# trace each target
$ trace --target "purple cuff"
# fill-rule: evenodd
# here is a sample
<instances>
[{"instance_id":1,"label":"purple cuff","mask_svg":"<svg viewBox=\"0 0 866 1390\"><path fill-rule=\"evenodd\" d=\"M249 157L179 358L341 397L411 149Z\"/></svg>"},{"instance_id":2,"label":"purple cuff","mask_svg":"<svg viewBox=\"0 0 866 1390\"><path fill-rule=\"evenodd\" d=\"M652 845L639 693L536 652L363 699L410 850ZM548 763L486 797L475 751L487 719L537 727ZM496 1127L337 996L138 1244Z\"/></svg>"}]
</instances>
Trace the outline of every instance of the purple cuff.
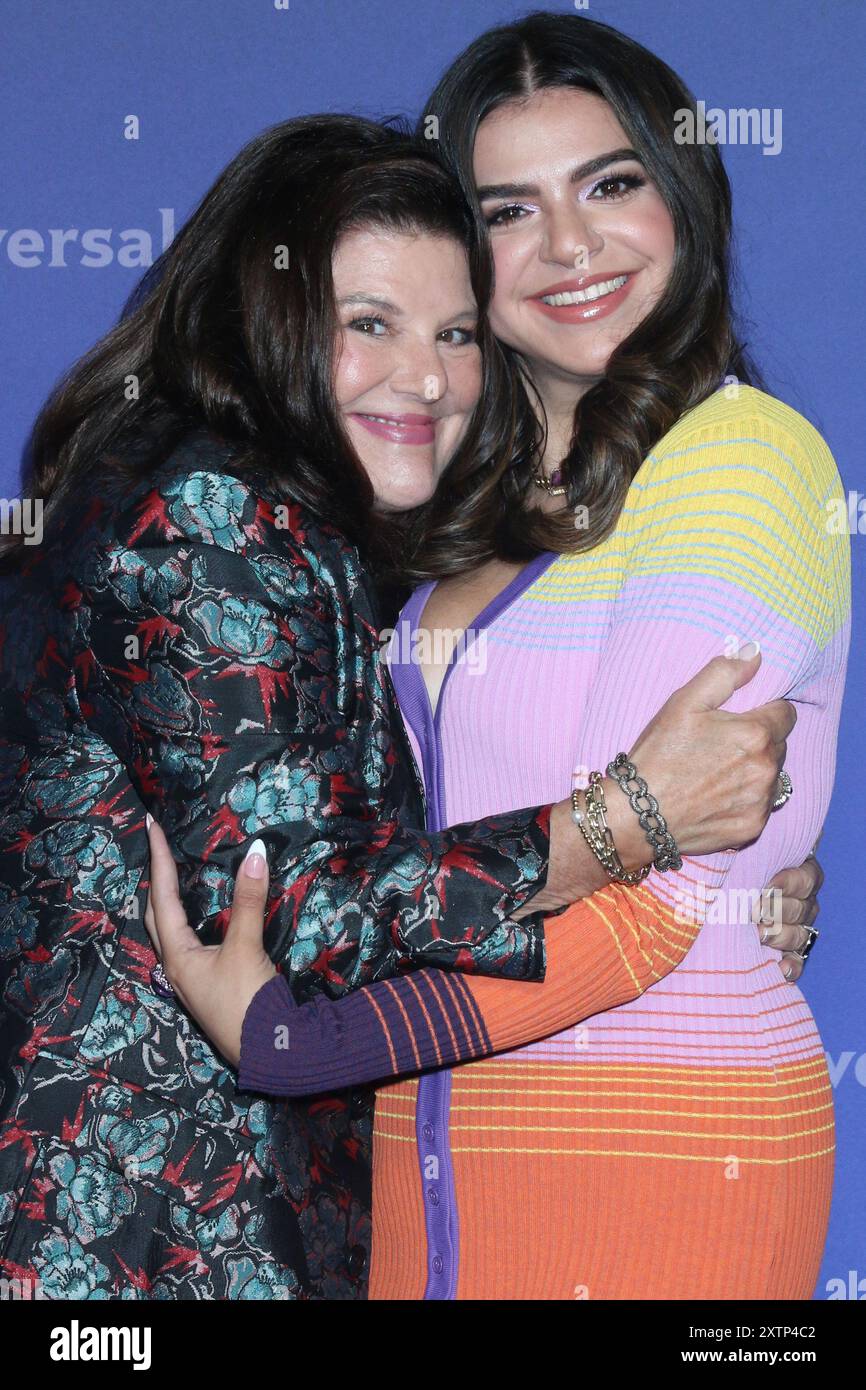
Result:
<instances>
[{"instance_id":1,"label":"purple cuff","mask_svg":"<svg viewBox=\"0 0 866 1390\"><path fill-rule=\"evenodd\" d=\"M443 1066L491 1053L490 1041L467 982L459 975L431 969L364 987L335 1001L322 996L298 1006L284 977L278 974L260 988L248 1007L242 1028L238 1083L240 1090L280 1096L316 1095Z\"/></svg>"},{"instance_id":2,"label":"purple cuff","mask_svg":"<svg viewBox=\"0 0 866 1390\"><path fill-rule=\"evenodd\" d=\"M244 1017L241 1036L241 1050L238 1069L238 1085L241 1090L261 1091L267 1094L280 1093L280 1087L273 1084L280 1081L280 1061L285 1051L277 1046L284 1039L280 1029L287 1030L290 1044L291 1021L298 1009L284 976L278 973L261 987L250 1003Z\"/></svg>"}]
</instances>

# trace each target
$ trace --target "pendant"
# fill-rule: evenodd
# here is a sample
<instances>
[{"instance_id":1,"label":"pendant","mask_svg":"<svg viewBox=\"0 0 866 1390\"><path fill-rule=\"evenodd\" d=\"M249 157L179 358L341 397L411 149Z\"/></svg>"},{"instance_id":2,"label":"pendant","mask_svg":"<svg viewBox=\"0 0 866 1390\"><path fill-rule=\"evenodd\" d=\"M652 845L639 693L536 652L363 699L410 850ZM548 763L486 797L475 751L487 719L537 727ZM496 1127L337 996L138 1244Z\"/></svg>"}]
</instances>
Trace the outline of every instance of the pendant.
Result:
<instances>
[{"instance_id":1,"label":"pendant","mask_svg":"<svg viewBox=\"0 0 866 1390\"><path fill-rule=\"evenodd\" d=\"M539 487L544 489L550 496L566 495L566 489L564 485L561 485L562 479L562 468L556 468L548 479L543 473L540 469L533 476L533 480Z\"/></svg>"}]
</instances>

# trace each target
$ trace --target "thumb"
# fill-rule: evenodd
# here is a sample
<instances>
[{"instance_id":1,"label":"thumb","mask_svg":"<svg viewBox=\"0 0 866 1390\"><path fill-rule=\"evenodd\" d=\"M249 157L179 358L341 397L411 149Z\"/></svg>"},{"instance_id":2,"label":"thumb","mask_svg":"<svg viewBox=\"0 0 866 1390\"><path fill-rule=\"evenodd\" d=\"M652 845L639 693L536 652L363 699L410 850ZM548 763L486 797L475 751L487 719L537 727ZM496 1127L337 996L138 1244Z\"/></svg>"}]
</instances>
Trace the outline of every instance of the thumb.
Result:
<instances>
[{"instance_id":1,"label":"thumb","mask_svg":"<svg viewBox=\"0 0 866 1390\"><path fill-rule=\"evenodd\" d=\"M150 873L149 904L155 920L155 928L163 961L168 971L171 961L181 950L200 946L199 938L189 925L180 896L176 865L163 830L155 820L149 817L147 830L150 854Z\"/></svg>"},{"instance_id":2,"label":"thumb","mask_svg":"<svg viewBox=\"0 0 866 1390\"><path fill-rule=\"evenodd\" d=\"M233 948L249 950L252 946L259 954L264 951L264 923L269 884L266 848L262 839L256 839L248 849L235 882L230 918L223 945Z\"/></svg>"},{"instance_id":3,"label":"thumb","mask_svg":"<svg viewBox=\"0 0 866 1390\"><path fill-rule=\"evenodd\" d=\"M750 642L740 648L735 657L719 656L712 659L682 688L680 693L692 708L718 709L742 686L749 682L756 674L762 661L757 642Z\"/></svg>"}]
</instances>

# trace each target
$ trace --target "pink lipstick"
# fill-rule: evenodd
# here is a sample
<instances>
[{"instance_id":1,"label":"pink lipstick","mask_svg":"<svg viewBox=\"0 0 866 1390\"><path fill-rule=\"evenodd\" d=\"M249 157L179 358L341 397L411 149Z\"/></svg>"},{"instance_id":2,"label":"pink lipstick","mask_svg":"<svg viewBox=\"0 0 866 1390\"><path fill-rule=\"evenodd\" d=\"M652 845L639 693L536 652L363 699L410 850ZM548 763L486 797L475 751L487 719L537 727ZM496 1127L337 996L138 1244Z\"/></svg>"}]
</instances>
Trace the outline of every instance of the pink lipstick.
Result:
<instances>
[{"instance_id":1,"label":"pink lipstick","mask_svg":"<svg viewBox=\"0 0 866 1390\"><path fill-rule=\"evenodd\" d=\"M432 416L418 414L378 415L352 412L351 417L371 433L392 442L409 445L430 445L434 442L436 421Z\"/></svg>"},{"instance_id":2,"label":"pink lipstick","mask_svg":"<svg viewBox=\"0 0 866 1390\"><path fill-rule=\"evenodd\" d=\"M568 323L594 322L614 312L629 294L636 272L619 272L615 273L575 277L547 287L528 301L548 317L557 322ZM555 300L551 303L545 302L545 298Z\"/></svg>"}]
</instances>

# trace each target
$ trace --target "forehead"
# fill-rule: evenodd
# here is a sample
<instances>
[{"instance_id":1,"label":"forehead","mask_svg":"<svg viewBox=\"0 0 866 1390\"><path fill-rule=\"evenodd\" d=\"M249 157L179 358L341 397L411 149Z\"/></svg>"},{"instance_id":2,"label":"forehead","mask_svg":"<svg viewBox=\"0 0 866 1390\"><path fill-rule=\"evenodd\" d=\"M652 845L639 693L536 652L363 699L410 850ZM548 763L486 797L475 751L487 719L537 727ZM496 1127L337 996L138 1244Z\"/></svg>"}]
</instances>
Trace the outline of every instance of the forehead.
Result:
<instances>
[{"instance_id":1,"label":"forehead","mask_svg":"<svg viewBox=\"0 0 866 1390\"><path fill-rule=\"evenodd\" d=\"M630 143L613 110L604 99L595 93L569 87L542 89L527 98L505 103L489 114L479 125L473 152L474 178L480 184L527 181L545 170L559 171L566 162L570 165L581 163L601 153L626 146Z\"/></svg>"},{"instance_id":2,"label":"forehead","mask_svg":"<svg viewBox=\"0 0 866 1390\"><path fill-rule=\"evenodd\" d=\"M455 267L469 268L467 250L459 241L444 234L424 231L404 231L380 227L363 227L349 230L338 240L333 257L334 270L352 268L369 268L371 272L382 273L434 260L439 264L450 263Z\"/></svg>"},{"instance_id":3,"label":"forehead","mask_svg":"<svg viewBox=\"0 0 866 1390\"><path fill-rule=\"evenodd\" d=\"M384 228L370 227L350 230L337 243L333 257L333 277L337 294L360 290L387 289L418 292L423 289L433 291L445 281L465 289L471 284L467 250L460 242L447 236L423 231L405 232Z\"/></svg>"}]
</instances>

